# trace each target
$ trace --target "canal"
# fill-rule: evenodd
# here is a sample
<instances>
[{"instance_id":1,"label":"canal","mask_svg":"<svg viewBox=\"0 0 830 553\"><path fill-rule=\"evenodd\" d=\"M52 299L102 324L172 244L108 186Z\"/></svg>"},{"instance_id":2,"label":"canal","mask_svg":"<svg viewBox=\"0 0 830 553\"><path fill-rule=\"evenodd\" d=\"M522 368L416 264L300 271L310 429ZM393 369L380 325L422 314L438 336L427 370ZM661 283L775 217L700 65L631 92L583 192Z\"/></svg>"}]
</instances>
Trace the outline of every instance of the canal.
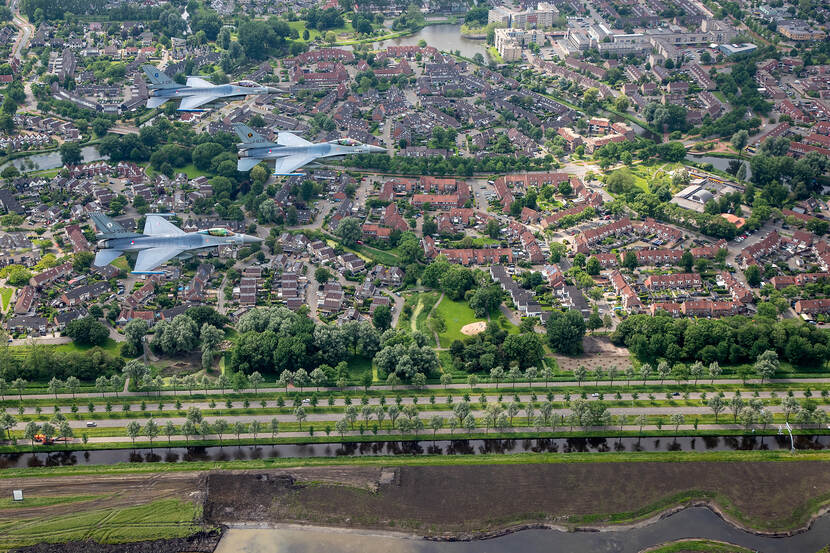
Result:
<instances>
[{"instance_id":1,"label":"canal","mask_svg":"<svg viewBox=\"0 0 830 553\"><path fill-rule=\"evenodd\" d=\"M168 463L247 460L282 458L306 458L443 455L451 456L464 455L589 452L593 453L618 452L710 451L753 450L786 450L790 448L789 436L745 436L653 437L518 439L438 440L402 441L256 445L236 446L230 438L224 446L196 447L164 447L163 442L153 448L118 449L104 450L10 453L0 454L0 469L49 466L95 465L109 465L121 463ZM795 437L795 448L802 450L830 449L830 435L808 436Z\"/></svg>"}]
</instances>

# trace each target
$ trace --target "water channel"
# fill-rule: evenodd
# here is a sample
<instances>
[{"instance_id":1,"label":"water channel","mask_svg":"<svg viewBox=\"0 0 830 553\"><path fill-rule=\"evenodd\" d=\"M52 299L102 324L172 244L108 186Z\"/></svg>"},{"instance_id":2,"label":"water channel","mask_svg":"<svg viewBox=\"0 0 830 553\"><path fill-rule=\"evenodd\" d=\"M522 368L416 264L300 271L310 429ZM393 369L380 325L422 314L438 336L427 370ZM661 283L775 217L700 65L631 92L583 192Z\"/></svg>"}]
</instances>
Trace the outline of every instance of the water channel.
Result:
<instances>
[{"instance_id":1,"label":"water channel","mask_svg":"<svg viewBox=\"0 0 830 553\"><path fill-rule=\"evenodd\" d=\"M63 165L59 151L57 151L16 158L0 166L0 170L6 167L10 164L14 166L22 172L47 170L61 168ZM86 146L81 148L82 162L87 163L104 159L106 158L100 154L95 146Z\"/></svg>"},{"instance_id":2,"label":"water channel","mask_svg":"<svg viewBox=\"0 0 830 553\"><path fill-rule=\"evenodd\" d=\"M375 43L374 47L380 49L389 46L417 46L420 40L424 40L428 46L434 47L441 51L452 52L459 51L462 56L472 58L477 52L487 56L486 47L486 41L467 38L461 35L459 24L439 24L424 27L412 35L387 40Z\"/></svg>"},{"instance_id":3,"label":"water channel","mask_svg":"<svg viewBox=\"0 0 830 553\"><path fill-rule=\"evenodd\" d=\"M712 156L708 156L704 154L699 154L688 153L685 160L687 160L702 164L709 163L715 168L722 171L727 171L729 164L732 159ZM742 161L746 169L746 175L745 180L749 180L751 177L751 171L750 164L747 160Z\"/></svg>"},{"instance_id":4,"label":"water channel","mask_svg":"<svg viewBox=\"0 0 830 553\"><path fill-rule=\"evenodd\" d=\"M215 553L283 553L287 552L370 553L402 552L407 553L593 553L597 552L636 553L659 544L682 539L703 538L727 542L765 553L815 553L830 542L830 516L826 515L816 520L808 531L788 537L763 537L733 527L707 508L696 507L687 509L642 527L596 532L564 532L553 530L526 530L484 541L460 542L435 542L399 535L311 527L262 529L230 529L219 543Z\"/></svg>"},{"instance_id":5,"label":"water channel","mask_svg":"<svg viewBox=\"0 0 830 553\"><path fill-rule=\"evenodd\" d=\"M408 456L429 455L474 455L493 454L603 452L709 451L744 450L785 450L790 448L789 436L706 436L702 437L656 437L516 439L440 440L330 443L235 446L232 437L226 439L226 445L205 447L164 447L163 440L154 448L141 447L133 449L12 453L0 454L0 469L49 466L92 465L108 465L122 463L174 463L200 461L224 461L277 458L298 458L358 456L364 457L394 455ZM802 450L830 449L830 435L805 436L796 436L795 447Z\"/></svg>"}]
</instances>

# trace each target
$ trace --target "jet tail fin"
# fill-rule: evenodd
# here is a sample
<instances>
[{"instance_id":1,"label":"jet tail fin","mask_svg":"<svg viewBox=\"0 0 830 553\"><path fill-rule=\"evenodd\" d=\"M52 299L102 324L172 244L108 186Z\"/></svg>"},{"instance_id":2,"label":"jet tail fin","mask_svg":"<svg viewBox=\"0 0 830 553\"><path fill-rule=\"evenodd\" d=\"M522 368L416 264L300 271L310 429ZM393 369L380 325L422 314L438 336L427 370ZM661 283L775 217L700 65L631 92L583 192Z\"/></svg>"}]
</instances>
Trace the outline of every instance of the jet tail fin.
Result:
<instances>
[{"instance_id":1,"label":"jet tail fin","mask_svg":"<svg viewBox=\"0 0 830 553\"><path fill-rule=\"evenodd\" d=\"M234 131L236 132L242 142L240 146L244 149L246 147L264 147L277 145L267 140L258 133L246 125L241 123L235 123L233 126Z\"/></svg>"},{"instance_id":2,"label":"jet tail fin","mask_svg":"<svg viewBox=\"0 0 830 553\"><path fill-rule=\"evenodd\" d=\"M151 83L152 88L167 88L179 86L166 74L155 66L149 65L144 65L142 67Z\"/></svg>"}]
</instances>

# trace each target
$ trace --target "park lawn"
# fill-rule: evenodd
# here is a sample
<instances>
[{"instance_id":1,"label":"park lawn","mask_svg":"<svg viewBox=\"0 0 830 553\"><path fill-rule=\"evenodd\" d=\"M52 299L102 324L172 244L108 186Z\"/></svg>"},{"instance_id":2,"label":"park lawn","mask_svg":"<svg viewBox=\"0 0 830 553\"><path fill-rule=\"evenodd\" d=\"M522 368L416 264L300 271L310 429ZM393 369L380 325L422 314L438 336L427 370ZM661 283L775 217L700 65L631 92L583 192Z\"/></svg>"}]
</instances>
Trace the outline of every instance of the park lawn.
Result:
<instances>
[{"instance_id":1,"label":"park lawn","mask_svg":"<svg viewBox=\"0 0 830 553\"><path fill-rule=\"evenodd\" d=\"M336 28L328 29L325 31L321 31L311 28L307 28L307 22L304 20L297 20L288 22L289 27L297 30L299 36L299 40L303 40L303 32L308 29L309 33L309 42L313 41L318 38L323 36L330 30L334 32L340 39L340 35L344 33L354 33L354 29L349 21L345 22L344 26Z\"/></svg>"},{"instance_id":2,"label":"park lawn","mask_svg":"<svg viewBox=\"0 0 830 553\"><path fill-rule=\"evenodd\" d=\"M43 542L52 543L93 540L103 543L117 543L155 539L184 537L199 531L199 527L195 522L200 513L198 507L190 502L174 499L165 499L138 506L87 511L52 517L43 517L0 523L0 551Z\"/></svg>"},{"instance_id":3,"label":"park lawn","mask_svg":"<svg viewBox=\"0 0 830 553\"><path fill-rule=\"evenodd\" d=\"M14 292L14 288L4 287L0 289L0 306L3 308L0 310L5 311L8 307L12 296Z\"/></svg>"},{"instance_id":4,"label":"park lawn","mask_svg":"<svg viewBox=\"0 0 830 553\"><path fill-rule=\"evenodd\" d=\"M414 329L423 333L427 336L428 342L434 346L434 335L430 330L427 324L428 317L434 306L440 296L439 292L426 292L420 294L418 300L421 306L416 315L413 311L413 317L415 318Z\"/></svg>"},{"instance_id":5,"label":"park lawn","mask_svg":"<svg viewBox=\"0 0 830 553\"><path fill-rule=\"evenodd\" d=\"M74 352L83 352L94 348L93 346L79 345L72 341L71 343L56 346L57 351ZM120 356L120 344L111 338L107 338L106 343L100 348L104 351L116 356Z\"/></svg>"},{"instance_id":6,"label":"park lawn","mask_svg":"<svg viewBox=\"0 0 830 553\"><path fill-rule=\"evenodd\" d=\"M495 47L490 46L486 49L489 56L495 63L499 64L504 63L504 60Z\"/></svg>"},{"instance_id":7,"label":"park lawn","mask_svg":"<svg viewBox=\"0 0 830 553\"><path fill-rule=\"evenodd\" d=\"M475 314L466 302L461 302L450 300L445 296L435 309L444 319L446 326L445 331L439 335L440 343L441 347L449 347L453 340L461 340L466 337L460 332L461 328L470 323L483 320L475 316Z\"/></svg>"}]
</instances>

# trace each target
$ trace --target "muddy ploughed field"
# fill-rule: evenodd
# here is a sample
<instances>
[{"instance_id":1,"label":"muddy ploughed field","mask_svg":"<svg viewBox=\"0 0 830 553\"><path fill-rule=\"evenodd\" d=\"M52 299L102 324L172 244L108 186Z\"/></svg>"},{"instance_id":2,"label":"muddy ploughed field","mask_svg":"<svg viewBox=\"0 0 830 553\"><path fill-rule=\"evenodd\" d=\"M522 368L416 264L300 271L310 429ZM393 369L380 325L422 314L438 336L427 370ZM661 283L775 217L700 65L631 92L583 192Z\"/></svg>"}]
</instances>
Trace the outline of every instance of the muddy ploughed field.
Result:
<instances>
[{"instance_id":1,"label":"muddy ploughed field","mask_svg":"<svg viewBox=\"0 0 830 553\"><path fill-rule=\"evenodd\" d=\"M368 484L362 479L372 477L371 472L364 472L361 477L335 484L260 471L247 473L214 472L208 476L204 517L210 523L260 522L265 523L290 522L406 530L424 534L488 532L504 526L527 522L569 523L589 521L632 520L639 509L642 517L672 506L666 499L690 491L709 493L728 515L752 526L772 530L804 525L809 517L807 504L830 499L830 462L777 463L753 462L736 463L724 462L644 463L602 463L420 467L396 467L376 472L377 480ZM627 517L610 518L614 513L632 513Z\"/></svg>"}]
</instances>

